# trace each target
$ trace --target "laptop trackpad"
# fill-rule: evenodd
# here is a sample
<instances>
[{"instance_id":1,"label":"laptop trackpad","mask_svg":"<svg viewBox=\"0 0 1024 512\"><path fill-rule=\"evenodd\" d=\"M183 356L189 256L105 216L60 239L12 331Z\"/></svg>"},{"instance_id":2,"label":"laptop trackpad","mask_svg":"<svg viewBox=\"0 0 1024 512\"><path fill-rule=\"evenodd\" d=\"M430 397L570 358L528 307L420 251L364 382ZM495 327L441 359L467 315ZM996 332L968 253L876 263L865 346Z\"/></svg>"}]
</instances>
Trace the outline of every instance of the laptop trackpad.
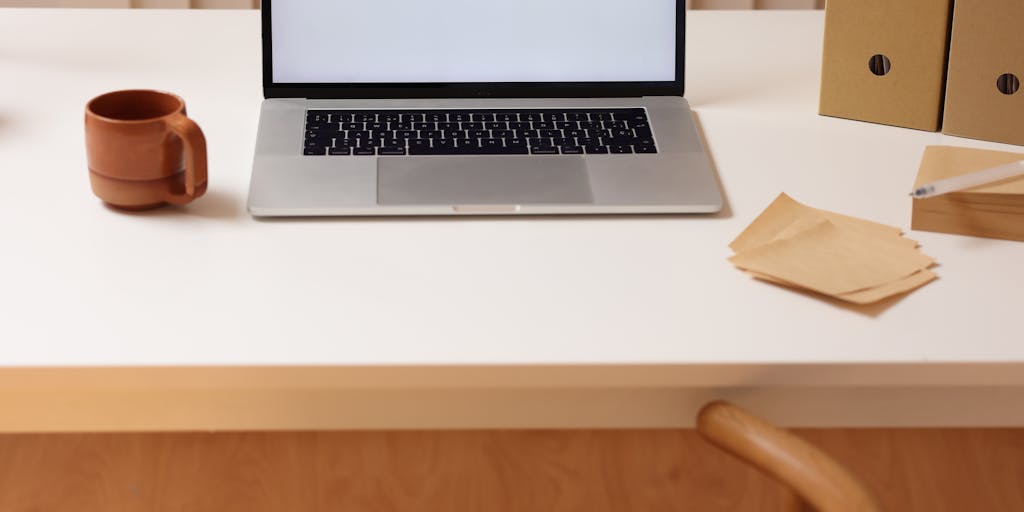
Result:
<instances>
[{"instance_id":1,"label":"laptop trackpad","mask_svg":"<svg viewBox=\"0 0 1024 512\"><path fill-rule=\"evenodd\" d=\"M581 156L457 156L453 157L435 156L413 157L378 158L378 203L384 205L419 205L564 204L593 203L593 198L585 162Z\"/></svg>"}]
</instances>

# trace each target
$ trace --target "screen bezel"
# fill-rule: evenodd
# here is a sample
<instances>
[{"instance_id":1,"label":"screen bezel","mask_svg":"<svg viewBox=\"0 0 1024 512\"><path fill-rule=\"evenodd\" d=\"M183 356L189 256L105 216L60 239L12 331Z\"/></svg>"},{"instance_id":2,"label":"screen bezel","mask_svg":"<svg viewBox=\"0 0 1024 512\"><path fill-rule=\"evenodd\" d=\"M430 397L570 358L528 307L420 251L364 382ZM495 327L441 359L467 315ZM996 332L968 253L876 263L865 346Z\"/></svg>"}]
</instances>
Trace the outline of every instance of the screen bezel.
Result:
<instances>
[{"instance_id":1,"label":"screen bezel","mask_svg":"<svg viewBox=\"0 0 1024 512\"><path fill-rule=\"evenodd\" d=\"M535 82L407 83L278 83L273 81L272 25L271 20L272 0L261 0L262 34L263 85L265 98L353 99L368 98L392 99L404 98L515 98L560 97L605 97L684 96L685 26L685 0L676 0L676 46L675 81L613 82Z\"/></svg>"}]
</instances>

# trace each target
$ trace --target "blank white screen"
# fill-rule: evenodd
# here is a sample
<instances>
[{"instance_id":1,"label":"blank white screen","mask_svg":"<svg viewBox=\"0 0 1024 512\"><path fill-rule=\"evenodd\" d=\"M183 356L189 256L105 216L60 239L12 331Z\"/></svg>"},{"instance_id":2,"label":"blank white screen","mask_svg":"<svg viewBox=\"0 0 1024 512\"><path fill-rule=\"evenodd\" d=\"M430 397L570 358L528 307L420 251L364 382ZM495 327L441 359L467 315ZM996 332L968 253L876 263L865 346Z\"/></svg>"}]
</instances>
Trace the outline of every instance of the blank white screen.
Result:
<instances>
[{"instance_id":1,"label":"blank white screen","mask_svg":"<svg viewBox=\"0 0 1024 512\"><path fill-rule=\"evenodd\" d=\"M278 83L566 82L667 81L675 80L676 26L676 0L276 0L272 8L273 80Z\"/></svg>"}]
</instances>

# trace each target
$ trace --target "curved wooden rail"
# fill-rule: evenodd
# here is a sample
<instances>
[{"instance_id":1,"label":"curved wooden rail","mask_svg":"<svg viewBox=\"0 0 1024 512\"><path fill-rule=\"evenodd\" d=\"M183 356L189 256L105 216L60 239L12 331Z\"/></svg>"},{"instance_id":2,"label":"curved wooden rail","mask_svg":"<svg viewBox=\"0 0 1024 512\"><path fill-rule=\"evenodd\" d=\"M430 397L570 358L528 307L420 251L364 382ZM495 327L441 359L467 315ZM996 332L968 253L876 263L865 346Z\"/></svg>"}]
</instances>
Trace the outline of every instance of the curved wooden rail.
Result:
<instances>
[{"instance_id":1,"label":"curved wooden rail","mask_svg":"<svg viewBox=\"0 0 1024 512\"><path fill-rule=\"evenodd\" d=\"M792 490L797 495L788 497L785 510L791 511L814 510L821 512L883 512L884 510L871 492L847 470L828 455L802 439L761 419L732 404L717 400L703 407L697 417L697 429L701 435L713 444L763 471Z\"/></svg>"}]
</instances>

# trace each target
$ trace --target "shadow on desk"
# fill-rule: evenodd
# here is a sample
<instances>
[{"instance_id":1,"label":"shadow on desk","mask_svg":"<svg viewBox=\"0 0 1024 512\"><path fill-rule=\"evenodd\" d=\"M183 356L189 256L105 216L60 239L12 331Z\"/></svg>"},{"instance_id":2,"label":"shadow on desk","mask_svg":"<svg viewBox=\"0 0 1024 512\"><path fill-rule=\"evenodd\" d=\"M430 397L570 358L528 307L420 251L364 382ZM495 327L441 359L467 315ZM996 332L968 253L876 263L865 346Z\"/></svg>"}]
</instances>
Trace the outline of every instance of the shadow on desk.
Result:
<instances>
[{"instance_id":1,"label":"shadow on desk","mask_svg":"<svg viewBox=\"0 0 1024 512\"><path fill-rule=\"evenodd\" d=\"M204 195L189 205L181 206L166 206L156 209L136 212L118 209L109 205L105 205L109 210L118 214L146 218L179 217L183 216L219 220L231 220L241 218L248 215L242 199L214 190L208 190ZM0 131L2 131L2 118L0 118Z\"/></svg>"}]
</instances>

